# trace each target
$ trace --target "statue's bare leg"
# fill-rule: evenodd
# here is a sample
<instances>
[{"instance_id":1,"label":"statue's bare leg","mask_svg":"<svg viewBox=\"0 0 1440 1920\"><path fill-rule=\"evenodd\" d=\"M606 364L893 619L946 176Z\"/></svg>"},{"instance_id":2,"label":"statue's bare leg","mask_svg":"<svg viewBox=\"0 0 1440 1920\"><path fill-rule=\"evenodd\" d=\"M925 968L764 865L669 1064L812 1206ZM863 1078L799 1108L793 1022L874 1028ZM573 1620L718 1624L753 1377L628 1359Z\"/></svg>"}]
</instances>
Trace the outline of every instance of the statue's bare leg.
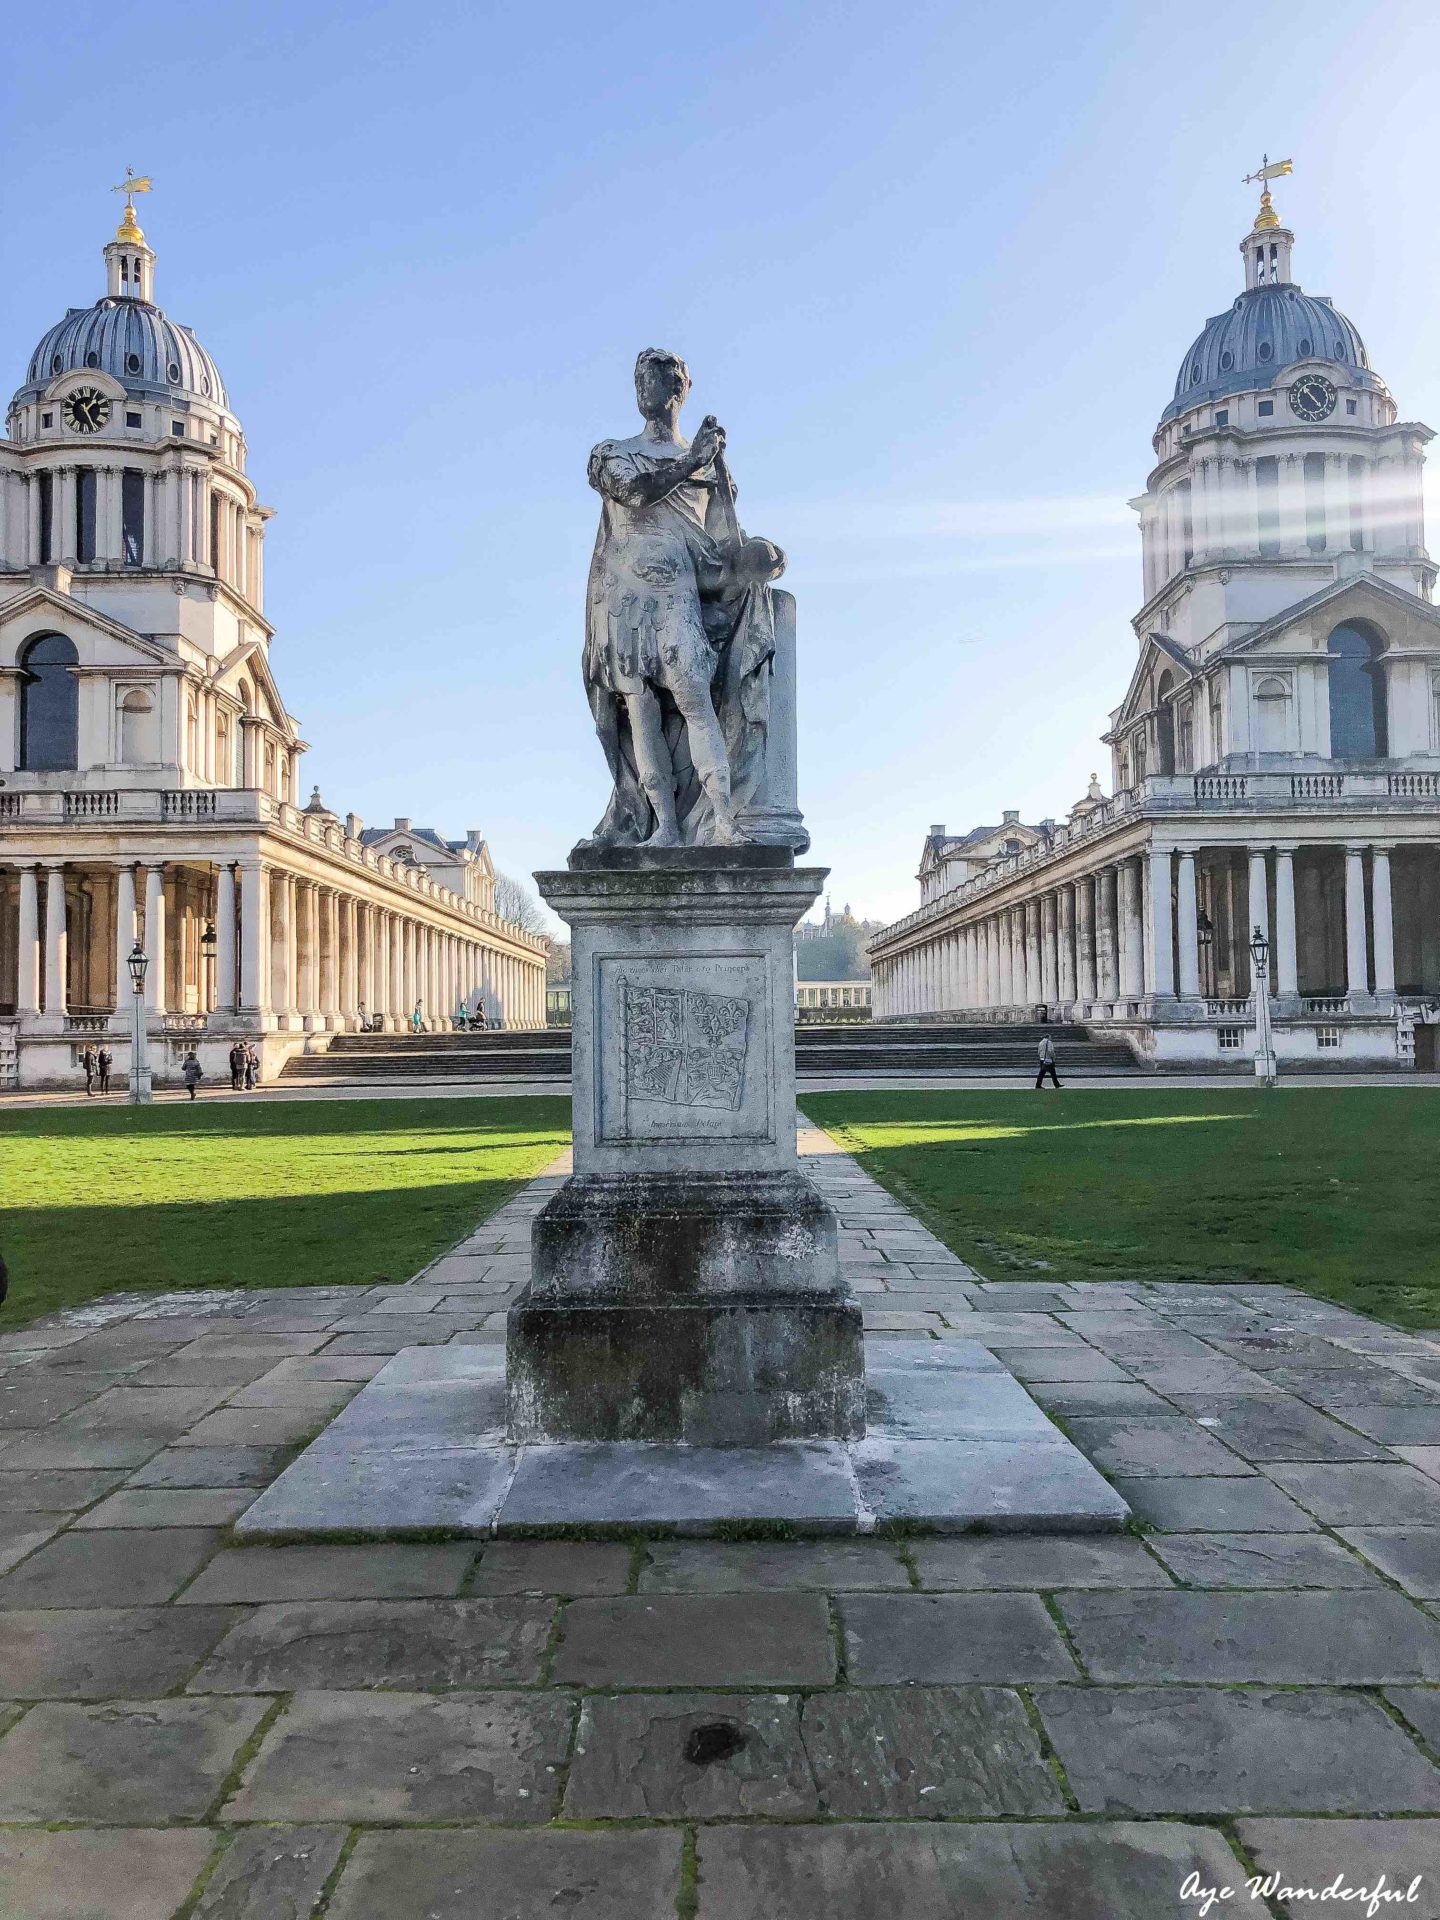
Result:
<instances>
[{"instance_id":1,"label":"statue's bare leg","mask_svg":"<svg viewBox=\"0 0 1440 1920\"><path fill-rule=\"evenodd\" d=\"M664 738L658 698L649 687L643 687L625 695L637 765L642 785L656 818L656 828L644 843L650 846L676 846L681 843L676 814L673 765Z\"/></svg>"},{"instance_id":2,"label":"statue's bare leg","mask_svg":"<svg viewBox=\"0 0 1440 1920\"><path fill-rule=\"evenodd\" d=\"M732 804L730 764L722 730L713 705L708 681L688 674L672 683L672 694L686 724L691 759L713 811L715 820L714 843L722 845L747 844L747 839L736 823Z\"/></svg>"}]
</instances>

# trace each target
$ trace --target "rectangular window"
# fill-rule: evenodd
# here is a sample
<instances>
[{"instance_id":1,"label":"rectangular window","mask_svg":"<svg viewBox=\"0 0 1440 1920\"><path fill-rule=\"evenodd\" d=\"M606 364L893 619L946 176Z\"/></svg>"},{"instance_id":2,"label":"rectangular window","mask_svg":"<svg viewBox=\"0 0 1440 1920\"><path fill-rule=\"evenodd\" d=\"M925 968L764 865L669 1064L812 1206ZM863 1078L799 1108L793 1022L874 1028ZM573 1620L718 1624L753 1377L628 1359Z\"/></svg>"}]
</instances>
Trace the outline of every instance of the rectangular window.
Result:
<instances>
[{"instance_id":1,"label":"rectangular window","mask_svg":"<svg viewBox=\"0 0 1440 1920\"><path fill-rule=\"evenodd\" d=\"M1365 463L1360 457L1348 459L1347 465L1350 547L1356 551L1363 550L1363 479Z\"/></svg>"},{"instance_id":2,"label":"rectangular window","mask_svg":"<svg viewBox=\"0 0 1440 1920\"><path fill-rule=\"evenodd\" d=\"M1259 549L1262 556L1273 556L1279 553L1278 459L1272 456L1257 458L1255 465L1256 505L1258 529Z\"/></svg>"},{"instance_id":3,"label":"rectangular window","mask_svg":"<svg viewBox=\"0 0 1440 1920\"><path fill-rule=\"evenodd\" d=\"M1341 1042L1341 1033L1339 1027L1327 1026L1316 1027L1316 1041L1318 1049L1339 1049Z\"/></svg>"},{"instance_id":4,"label":"rectangular window","mask_svg":"<svg viewBox=\"0 0 1440 1920\"><path fill-rule=\"evenodd\" d=\"M1215 425L1219 427L1228 426L1229 414L1228 409L1218 409L1215 415Z\"/></svg>"},{"instance_id":5,"label":"rectangular window","mask_svg":"<svg viewBox=\"0 0 1440 1920\"><path fill-rule=\"evenodd\" d=\"M1257 412L1260 417L1268 417L1273 416L1274 408L1273 400L1260 400L1258 403Z\"/></svg>"},{"instance_id":6,"label":"rectangular window","mask_svg":"<svg viewBox=\"0 0 1440 1920\"><path fill-rule=\"evenodd\" d=\"M53 427L53 411L44 411L41 416L41 424L42 428L49 428Z\"/></svg>"},{"instance_id":7,"label":"rectangular window","mask_svg":"<svg viewBox=\"0 0 1440 1920\"><path fill-rule=\"evenodd\" d=\"M184 420L172 420L171 434L176 437L184 437L185 433L185 424Z\"/></svg>"},{"instance_id":8,"label":"rectangular window","mask_svg":"<svg viewBox=\"0 0 1440 1920\"><path fill-rule=\"evenodd\" d=\"M42 472L37 477L39 516L39 557L42 564L53 561L53 478L51 474Z\"/></svg>"},{"instance_id":9,"label":"rectangular window","mask_svg":"<svg viewBox=\"0 0 1440 1920\"><path fill-rule=\"evenodd\" d=\"M83 564L93 562L96 557L96 516L97 474L94 469L82 468L76 471L75 500L76 515L75 538L76 561Z\"/></svg>"},{"instance_id":10,"label":"rectangular window","mask_svg":"<svg viewBox=\"0 0 1440 1920\"><path fill-rule=\"evenodd\" d=\"M142 414L138 412L126 411L126 427L132 429L140 429L143 424Z\"/></svg>"},{"instance_id":11,"label":"rectangular window","mask_svg":"<svg viewBox=\"0 0 1440 1920\"><path fill-rule=\"evenodd\" d=\"M1347 399L1345 404L1347 415L1355 416L1358 410L1357 403L1354 399Z\"/></svg>"},{"instance_id":12,"label":"rectangular window","mask_svg":"<svg viewBox=\"0 0 1440 1920\"><path fill-rule=\"evenodd\" d=\"M1304 456L1304 486L1307 547L1314 553L1323 553L1326 547L1325 479L1325 456L1319 452Z\"/></svg>"},{"instance_id":13,"label":"rectangular window","mask_svg":"<svg viewBox=\"0 0 1440 1920\"><path fill-rule=\"evenodd\" d=\"M1223 1026L1216 1029L1219 1051L1237 1051L1243 1048L1246 1028L1232 1026Z\"/></svg>"},{"instance_id":14,"label":"rectangular window","mask_svg":"<svg viewBox=\"0 0 1440 1920\"><path fill-rule=\"evenodd\" d=\"M125 469L122 478L122 540L124 565L139 567L143 562L144 544L145 475L137 470Z\"/></svg>"},{"instance_id":15,"label":"rectangular window","mask_svg":"<svg viewBox=\"0 0 1440 1920\"><path fill-rule=\"evenodd\" d=\"M209 552L210 564L218 577L221 569L221 499L217 493L212 492L210 499L210 525Z\"/></svg>"}]
</instances>

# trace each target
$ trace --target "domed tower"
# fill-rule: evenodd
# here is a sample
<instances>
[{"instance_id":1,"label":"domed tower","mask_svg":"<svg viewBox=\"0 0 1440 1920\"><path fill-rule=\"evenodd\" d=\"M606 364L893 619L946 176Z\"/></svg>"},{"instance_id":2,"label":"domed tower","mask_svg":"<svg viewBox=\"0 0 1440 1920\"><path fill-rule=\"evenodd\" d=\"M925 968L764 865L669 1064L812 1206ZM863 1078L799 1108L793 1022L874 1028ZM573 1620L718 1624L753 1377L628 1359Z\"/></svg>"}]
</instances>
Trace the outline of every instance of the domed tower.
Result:
<instances>
[{"instance_id":1,"label":"domed tower","mask_svg":"<svg viewBox=\"0 0 1440 1920\"><path fill-rule=\"evenodd\" d=\"M77 598L144 632L180 631L201 644L227 651L246 637L270 637L262 617L264 509L245 473L246 446L217 365L189 328L173 322L154 301L155 256L138 223L130 191L114 238L104 249L106 292L93 306L73 308L40 339L7 413L8 443L0 443L0 577L43 567L63 567Z\"/></svg>"},{"instance_id":2,"label":"domed tower","mask_svg":"<svg viewBox=\"0 0 1440 1920\"><path fill-rule=\"evenodd\" d=\"M1424 545L1421 471L1428 427L1398 420L1395 402L1370 363L1359 329L1327 297L1306 294L1292 276L1293 235L1274 210L1268 179L1253 227L1240 241L1245 283L1228 310L1210 319L1186 353L1152 443L1158 459L1140 499L1145 602L1134 621L1140 639L1157 629L1187 652L1204 655L1339 579L1364 572L1428 600L1436 571Z\"/></svg>"}]
</instances>

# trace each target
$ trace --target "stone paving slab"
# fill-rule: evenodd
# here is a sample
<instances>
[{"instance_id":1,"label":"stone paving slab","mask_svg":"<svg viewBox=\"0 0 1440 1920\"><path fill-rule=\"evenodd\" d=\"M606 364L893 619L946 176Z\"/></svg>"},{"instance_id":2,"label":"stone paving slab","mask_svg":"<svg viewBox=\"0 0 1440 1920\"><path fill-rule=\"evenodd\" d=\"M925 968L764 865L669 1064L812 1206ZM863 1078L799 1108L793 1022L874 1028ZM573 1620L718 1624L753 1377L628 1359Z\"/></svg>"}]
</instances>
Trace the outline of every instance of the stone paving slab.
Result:
<instances>
[{"instance_id":1,"label":"stone paving slab","mask_svg":"<svg viewBox=\"0 0 1440 1920\"><path fill-rule=\"evenodd\" d=\"M556 1682L590 1688L629 1687L747 1687L826 1686L836 1678L836 1650L828 1607L820 1594L765 1594L643 1595L575 1601L565 1609L552 1672Z\"/></svg>"},{"instance_id":2,"label":"stone paving slab","mask_svg":"<svg viewBox=\"0 0 1440 1920\"><path fill-rule=\"evenodd\" d=\"M316 1909L326 1883L339 1863L347 1832L342 1827L267 1827L233 1833L194 1910L191 1920L307 1920Z\"/></svg>"},{"instance_id":3,"label":"stone paving slab","mask_svg":"<svg viewBox=\"0 0 1440 1920\"><path fill-rule=\"evenodd\" d=\"M1440 1822L1417 1820L1363 1820L1243 1819L1238 1824L1238 1836L1265 1882L1281 1883L1269 1896L1276 1911L1290 1920L1309 1920L1327 1909L1317 1901L1338 1880L1343 1888L1389 1891L1391 1898L1375 1906L1375 1912L1427 1915L1427 1905L1436 1912L1435 1889L1440 1877ZM1370 1901L1354 1897L1331 1908L1334 1912L1366 1913ZM1421 1880L1418 1908L1407 1896L1417 1875ZM1404 1904L1391 1904L1398 1895Z\"/></svg>"},{"instance_id":4,"label":"stone paving slab","mask_svg":"<svg viewBox=\"0 0 1440 1920\"><path fill-rule=\"evenodd\" d=\"M227 1819L406 1823L442 1821L541 1823L558 1811L561 1771L570 1745L571 1702L557 1695L455 1691L448 1693L299 1692L269 1729L223 1813Z\"/></svg>"},{"instance_id":5,"label":"stone paving slab","mask_svg":"<svg viewBox=\"0 0 1440 1920\"><path fill-rule=\"evenodd\" d=\"M424 1920L476 1920L476 1889L503 1888L508 1920L550 1920L550 1916L573 1915L579 1920L674 1920L682 1879L682 1836L678 1830L559 1831L544 1832L452 1831L365 1834L360 1838L327 1913L327 1920Z\"/></svg>"},{"instance_id":6,"label":"stone paving slab","mask_svg":"<svg viewBox=\"0 0 1440 1920\"><path fill-rule=\"evenodd\" d=\"M113 1701L100 1705L48 1703L35 1706L0 1745L0 1821L90 1822L119 1825L144 1825L202 1818L217 1796L238 1753L266 1715L267 1703L246 1699Z\"/></svg>"},{"instance_id":7,"label":"stone paving slab","mask_svg":"<svg viewBox=\"0 0 1440 1920\"><path fill-rule=\"evenodd\" d=\"M1035 1703L1083 1811L1112 1815L1195 1814L1270 1812L1440 1811L1440 1775L1377 1703L1360 1696L1317 1689L1299 1691L1240 1688L1148 1687L1038 1688Z\"/></svg>"},{"instance_id":8,"label":"stone paving slab","mask_svg":"<svg viewBox=\"0 0 1440 1920\"><path fill-rule=\"evenodd\" d=\"M35 1828L0 1832L0 1886L17 1920L171 1920L216 1847L216 1836L204 1830L178 1828L51 1832Z\"/></svg>"},{"instance_id":9,"label":"stone paving slab","mask_svg":"<svg viewBox=\"0 0 1440 1920\"><path fill-rule=\"evenodd\" d=\"M26 1699L138 1697L165 1694L182 1682L240 1616L236 1609L155 1607L106 1610L72 1609L0 1613L0 1695Z\"/></svg>"},{"instance_id":10,"label":"stone paving slab","mask_svg":"<svg viewBox=\"0 0 1440 1920\"><path fill-rule=\"evenodd\" d=\"M457 1595L474 1558L473 1549L465 1545L417 1544L401 1548L392 1545L296 1546L285 1552L262 1548L231 1550L218 1553L178 1598L180 1604L276 1603L295 1600L391 1599Z\"/></svg>"},{"instance_id":11,"label":"stone paving slab","mask_svg":"<svg viewBox=\"0 0 1440 1920\"><path fill-rule=\"evenodd\" d=\"M893 1546L877 1541L842 1539L773 1544L677 1543L658 1541L651 1544L639 1573L638 1592L655 1593L831 1590L842 1589L910 1589L910 1574ZM486 1549L486 1559L503 1548Z\"/></svg>"},{"instance_id":12,"label":"stone paving slab","mask_svg":"<svg viewBox=\"0 0 1440 1920\"><path fill-rule=\"evenodd\" d=\"M850 1681L859 1686L975 1682L1019 1683L1076 1677L1076 1666L1054 1622L1037 1594L846 1594L840 1604Z\"/></svg>"},{"instance_id":13,"label":"stone paving slab","mask_svg":"<svg viewBox=\"0 0 1440 1920\"><path fill-rule=\"evenodd\" d=\"M590 1696L584 1700L564 1800L565 1817L576 1820L649 1818L692 1819L740 1818L815 1819L821 1812L820 1794L800 1732L801 1701L796 1695L672 1692L661 1695Z\"/></svg>"},{"instance_id":14,"label":"stone paving slab","mask_svg":"<svg viewBox=\"0 0 1440 1920\"><path fill-rule=\"evenodd\" d=\"M1440 1598L1440 1529L1426 1528L1340 1528L1340 1535L1386 1576L1416 1598L1429 1599Z\"/></svg>"},{"instance_id":15,"label":"stone paving slab","mask_svg":"<svg viewBox=\"0 0 1440 1920\"><path fill-rule=\"evenodd\" d=\"M1159 1823L1096 1825L1037 1822L1025 1824L851 1824L757 1829L702 1827L698 1841L698 1920L730 1920L753 1915L770 1920L814 1920L817 1914L863 1920L882 1915L903 1915L905 1920L954 1920L969 1913L997 1920L1192 1920L1198 1907L1179 1893L1188 1875L1197 1873L1201 1882L1243 1883L1245 1869L1220 1834L1209 1829Z\"/></svg>"}]
</instances>

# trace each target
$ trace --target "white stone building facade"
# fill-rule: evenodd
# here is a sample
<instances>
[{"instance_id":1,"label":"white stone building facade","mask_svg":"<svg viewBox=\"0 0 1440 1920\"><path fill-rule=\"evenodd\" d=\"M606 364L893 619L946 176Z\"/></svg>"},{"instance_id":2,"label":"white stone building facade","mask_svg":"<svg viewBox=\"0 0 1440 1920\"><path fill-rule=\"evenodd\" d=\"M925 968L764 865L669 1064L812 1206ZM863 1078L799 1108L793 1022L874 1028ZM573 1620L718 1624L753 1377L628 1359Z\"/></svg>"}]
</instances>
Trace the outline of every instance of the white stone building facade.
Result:
<instances>
[{"instance_id":1,"label":"white stone building facade","mask_svg":"<svg viewBox=\"0 0 1440 1920\"><path fill-rule=\"evenodd\" d=\"M1291 235L1265 194L1254 228L1241 243L1246 286L1190 347L1154 439L1156 463L1138 500L1145 602L1134 619L1138 664L1108 730L1114 797L1093 785L1065 822L982 830L956 841L933 829L921 858L922 905L871 942L877 1019L1073 1020L1124 1037L1141 1059L1156 1066L1249 1064L1256 1013L1249 947L1257 926L1269 940L1269 988L1279 1061L1297 1066L1409 1064L1415 1019L1440 1000L1440 617L1431 599L1436 569L1425 548L1421 470L1430 428L1401 419L1352 322L1293 283Z\"/></svg>"},{"instance_id":2,"label":"white stone building facade","mask_svg":"<svg viewBox=\"0 0 1440 1920\"><path fill-rule=\"evenodd\" d=\"M402 821L378 833L299 799L302 740L273 677L262 579L266 509L248 477L245 439L211 356L153 303L154 257L130 207L106 250L107 294L92 307L73 309L41 339L10 408L0 452L0 1086L73 1082L82 1046L102 1038L128 1073L132 998L126 959L138 938L147 953L147 1044L156 1077L171 1077L189 1046L218 1074L236 1037L255 1043L268 1076L291 1054L377 1015L394 1030L420 1015L427 1028L448 1026L457 1008L483 998L492 1023L544 1025L544 943L494 913L494 869L478 832L452 842Z\"/></svg>"}]
</instances>

